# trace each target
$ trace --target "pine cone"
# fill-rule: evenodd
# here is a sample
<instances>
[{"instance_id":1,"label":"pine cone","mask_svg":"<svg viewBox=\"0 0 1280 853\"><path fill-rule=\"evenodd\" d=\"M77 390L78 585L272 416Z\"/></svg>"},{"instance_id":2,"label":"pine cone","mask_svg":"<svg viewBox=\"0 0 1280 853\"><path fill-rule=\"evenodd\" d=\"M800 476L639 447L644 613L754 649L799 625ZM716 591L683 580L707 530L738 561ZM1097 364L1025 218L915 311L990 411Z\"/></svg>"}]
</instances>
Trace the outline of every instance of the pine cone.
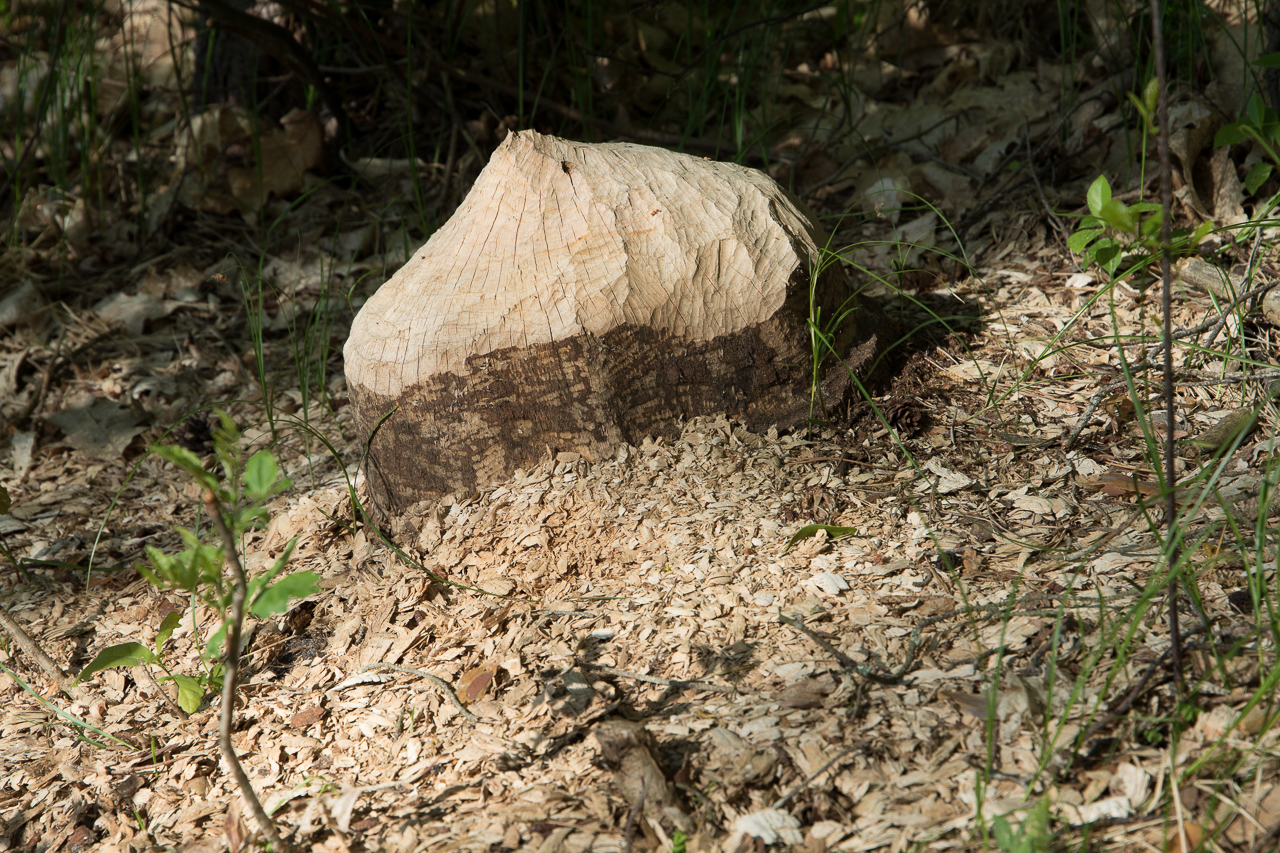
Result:
<instances>
[{"instance_id":1,"label":"pine cone","mask_svg":"<svg viewBox=\"0 0 1280 853\"><path fill-rule=\"evenodd\" d=\"M889 401L881 406L881 410L888 424L892 427L903 437L911 437L918 433L924 426L926 417L918 398L908 397Z\"/></svg>"}]
</instances>

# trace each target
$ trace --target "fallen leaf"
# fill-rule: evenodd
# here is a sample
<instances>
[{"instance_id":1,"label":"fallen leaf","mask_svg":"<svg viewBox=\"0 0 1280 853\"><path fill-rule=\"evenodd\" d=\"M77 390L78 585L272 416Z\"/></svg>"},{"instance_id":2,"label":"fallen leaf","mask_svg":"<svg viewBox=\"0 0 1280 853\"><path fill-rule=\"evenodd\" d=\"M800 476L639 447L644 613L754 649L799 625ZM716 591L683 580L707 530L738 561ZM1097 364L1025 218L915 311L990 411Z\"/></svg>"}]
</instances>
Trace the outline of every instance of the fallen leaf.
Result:
<instances>
[{"instance_id":1,"label":"fallen leaf","mask_svg":"<svg viewBox=\"0 0 1280 853\"><path fill-rule=\"evenodd\" d=\"M118 460L135 437L145 429L145 425L138 425L143 417L132 408L98 397L91 406L71 409L45 418L61 428L69 445L77 450L100 459L111 461Z\"/></svg>"},{"instance_id":2,"label":"fallen leaf","mask_svg":"<svg viewBox=\"0 0 1280 853\"><path fill-rule=\"evenodd\" d=\"M306 171L322 167L324 163L324 133L318 117L313 112L296 108L281 119L282 128L262 135L260 142L260 161L255 167L237 167L228 169L227 176L232 195L248 210L258 211L271 196L286 197L303 189L303 176Z\"/></svg>"},{"instance_id":3,"label":"fallen leaf","mask_svg":"<svg viewBox=\"0 0 1280 853\"><path fill-rule=\"evenodd\" d=\"M1252 407L1243 407L1232 410L1213 425L1204 430L1195 438L1187 442L1214 456L1220 451L1225 449L1238 439L1242 441L1256 425L1257 411Z\"/></svg>"},{"instance_id":4,"label":"fallen leaf","mask_svg":"<svg viewBox=\"0 0 1280 853\"><path fill-rule=\"evenodd\" d=\"M327 713L324 708L317 705L307 709L298 712L292 715L289 720L289 725L294 728L305 728L319 721L325 717Z\"/></svg>"},{"instance_id":5,"label":"fallen leaf","mask_svg":"<svg viewBox=\"0 0 1280 853\"><path fill-rule=\"evenodd\" d=\"M1179 832L1177 827L1173 828L1173 832L1166 845L1166 853L1190 853L1197 848L1203 837L1203 829L1198 823L1186 822L1181 825L1182 832ZM1183 836L1184 832L1186 844L1183 843Z\"/></svg>"},{"instance_id":6,"label":"fallen leaf","mask_svg":"<svg viewBox=\"0 0 1280 853\"><path fill-rule=\"evenodd\" d=\"M457 686L457 695L463 703L469 705L479 700L488 692L497 675L498 665L494 663L486 663L468 670L459 678Z\"/></svg>"},{"instance_id":7,"label":"fallen leaf","mask_svg":"<svg viewBox=\"0 0 1280 853\"><path fill-rule=\"evenodd\" d=\"M21 477L25 475L32 465L35 442L35 433L31 431L18 431L11 438L11 464L15 472Z\"/></svg>"},{"instance_id":8,"label":"fallen leaf","mask_svg":"<svg viewBox=\"0 0 1280 853\"><path fill-rule=\"evenodd\" d=\"M0 300L0 330L22 323L30 323L36 318L46 305L46 301L34 283L29 279Z\"/></svg>"},{"instance_id":9,"label":"fallen leaf","mask_svg":"<svg viewBox=\"0 0 1280 853\"><path fill-rule=\"evenodd\" d=\"M122 326L130 335L137 336L143 333L145 322L162 317L169 313L173 309L143 293L133 295L122 293L117 294L101 301L94 306L95 312L104 320L114 325Z\"/></svg>"},{"instance_id":10,"label":"fallen leaf","mask_svg":"<svg viewBox=\"0 0 1280 853\"><path fill-rule=\"evenodd\" d=\"M842 576L827 572L818 573L807 579L806 583L829 595L837 595L841 592L850 588L848 581Z\"/></svg>"},{"instance_id":11,"label":"fallen leaf","mask_svg":"<svg viewBox=\"0 0 1280 853\"><path fill-rule=\"evenodd\" d=\"M734 822L734 829L744 834L759 838L767 844L773 844L779 842L790 845L800 844L803 840L799 821L791 814L779 809L767 809L743 815Z\"/></svg>"},{"instance_id":12,"label":"fallen leaf","mask_svg":"<svg viewBox=\"0 0 1280 853\"><path fill-rule=\"evenodd\" d=\"M357 176L372 183L378 183L390 179L408 177L425 174L430 167L420 159L415 160L368 157L350 158L344 150L338 153L345 164L355 172Z\"/></svg>"},{"instance_id":13,"label":"fallen leaf","mask_svg":"<svg viewBox=\"0 0 1280 853\"><path fill-rule=\"evenodd\" d=\"M783 552L785 554L798 541L812 537L820 531L825 531L830 539L857 534L857 528L817 524L811 524L803 527L793 534L787 542Z\"/></svg>"}]
</instances>

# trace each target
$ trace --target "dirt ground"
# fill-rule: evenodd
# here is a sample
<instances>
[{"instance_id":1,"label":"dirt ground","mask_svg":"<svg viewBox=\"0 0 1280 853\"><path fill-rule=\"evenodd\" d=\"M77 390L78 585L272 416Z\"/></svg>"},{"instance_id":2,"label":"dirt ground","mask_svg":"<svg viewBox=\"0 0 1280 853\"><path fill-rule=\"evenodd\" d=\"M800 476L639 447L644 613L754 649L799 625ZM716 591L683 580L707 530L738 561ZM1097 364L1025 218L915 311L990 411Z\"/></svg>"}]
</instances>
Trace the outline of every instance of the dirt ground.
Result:
<instances>
[{"instance_id":1,"label":"dirt ground","mask_svg":"<svg viewBox=\"0 0 1280 853\"><path fill-rule=\"evenodd\" d=\"M319 572L323 588L277 621L255 625L234 743L254 785L294 845L315 850L512 850L558 853L657 849L842 851L980 849L980 822L1008 812L1015 825L1038 798L1049 801L1058 839L1091 838L1092 849L1172 850L1179 822L1217 832L1214 850L1252 850L1280 818L1275 731L1240 712L1251 693L1247 674L1222 674L1202 651L1189 666L1200 682L1201 716L1172 745L1168 720L1176 710L1162 613L1146 584L1160 557L1133 490L1146 465L1141 430L1123 412L1102 408L1070 451L1062 443L1119 355L1107 342L1070 347L1032 364L1046 342L1081 310L1070 340L1152 322L1141 293L1118 286L1113 301L1088 302L1099 286L1070 270L1031 217L1017 248L921 300L960 308L957 335L920 339L890 394L877 401L901 441L863 404L846 427L796 435L755 435L722 418L690 421L677 442L647 441L597 465L564 454L470 499L443 503L415 540L400 542L411 565L353 521L347 482L360 483L353 457L344 473L322 449L285 430L283 459L297 486L275 503L270 528L250 538L245 557L250 571L267 566L292 536L300 541L290 567ZM0 844L10 850L220 850L253 832L217 750L217 699L187 717L143 668L103 671L73 704L10 646L3 662L43 697L0 675ZM173 523L192 521L196 494L177 473L127 440L124 460L92 455L47 429L24 468L15 453L2 478L15 503L2 528L10 549L32 559L103 567L91 573L51 564L4 576L5 606L54 658L75 670L113 642L150 642L167 612L188 612L170 643L178 669L196 665L188 601L156 589L130 567L144 544L174 546ZM132 338L133 359L64 379L55 396L198 378L252 395L252 382L196 314L185 340ZM1232 603L1247 582L1242 561L1202 561L1197 600L1217 637L1248 634L1254 619ZM1239 388L1209 385L1180 390L1184 432L1201 432L1237 404ZM314 403L308 418L321 433L341 436L350 416L336 376L331 407ZM1228 463L1224 489L1256 473L1268 450L1267 438L1248 442ZM1171 771L1234 759L1232 774L1191 778L1168 809ZM63 715L81 718L134 746L109 750L86 743ZM1207 315L1209 294L1180 286L1177 306L1186 327ZM849 528L843 535L789 539L810 522ZM259 402L228 407L242 424L262 420ZM1216 503L1196 517L1202 527L1225 517ZM918 309L900 299L887 306L908 321ZM250 444L271 438L261 424L245 434ZM199 425L174 437L200 447ZM1246 654L1237 667L1266 665Z\"/></svg>"}]
</instances>

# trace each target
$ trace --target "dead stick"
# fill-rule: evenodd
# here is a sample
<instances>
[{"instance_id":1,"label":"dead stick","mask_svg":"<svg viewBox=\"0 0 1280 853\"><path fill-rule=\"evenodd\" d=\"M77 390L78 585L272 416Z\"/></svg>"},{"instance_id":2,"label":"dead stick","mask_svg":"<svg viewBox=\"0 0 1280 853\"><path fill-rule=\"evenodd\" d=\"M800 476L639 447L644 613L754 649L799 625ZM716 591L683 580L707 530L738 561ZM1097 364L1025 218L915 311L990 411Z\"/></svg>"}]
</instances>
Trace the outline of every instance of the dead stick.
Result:
<instances>
[{"instance_id":1,"label":"dead stick","mask_svg":"<svg viewBox=\"0 0 1280 853\"><path fill-rule=\"evenodd\" d=\"M62 691L73 698L77 698L79 691L73 679L58 666L39 646L12 617L4 607L0 606L0 624L23 651L27 653L46 674L56 682Z\"/></svg>"}]
</instances>

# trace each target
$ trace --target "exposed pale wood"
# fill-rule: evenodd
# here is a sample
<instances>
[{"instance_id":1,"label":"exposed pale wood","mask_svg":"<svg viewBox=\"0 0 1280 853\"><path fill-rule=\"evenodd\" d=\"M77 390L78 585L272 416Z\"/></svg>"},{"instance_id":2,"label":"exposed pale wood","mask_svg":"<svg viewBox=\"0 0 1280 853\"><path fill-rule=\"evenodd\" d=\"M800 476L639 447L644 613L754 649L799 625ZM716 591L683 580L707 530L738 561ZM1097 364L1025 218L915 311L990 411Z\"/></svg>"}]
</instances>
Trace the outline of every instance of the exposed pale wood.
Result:
<instances>
[{"instance_id":1,"label":"exposed pale wood","mask_svg":"<svg viewBox=\"0 0 1280 853\"><path fill-rule=\"evenodd\" d=\"M681 417L720 411L762 427L801 423L809 412L811 297L826 319L855 304L848 281L837 264L828 265L811 288L810 269L820 258L825 238L799 202L756 170L638 145L575 143L527 131L511 135L499 148L458 211L360 311L345 349L347 379L364 436L387 411L398 409L371 444L367 471L379 510L397 516L416 502L475 488L556 452L573 451L596 460L651 433L672 432ZM864 370L879 348L877 313L865 305L842 326L836 345ZM842 396L849 383L844 371L832 367L826 381L826 401Z\"/></svg>"}]
</instances>

